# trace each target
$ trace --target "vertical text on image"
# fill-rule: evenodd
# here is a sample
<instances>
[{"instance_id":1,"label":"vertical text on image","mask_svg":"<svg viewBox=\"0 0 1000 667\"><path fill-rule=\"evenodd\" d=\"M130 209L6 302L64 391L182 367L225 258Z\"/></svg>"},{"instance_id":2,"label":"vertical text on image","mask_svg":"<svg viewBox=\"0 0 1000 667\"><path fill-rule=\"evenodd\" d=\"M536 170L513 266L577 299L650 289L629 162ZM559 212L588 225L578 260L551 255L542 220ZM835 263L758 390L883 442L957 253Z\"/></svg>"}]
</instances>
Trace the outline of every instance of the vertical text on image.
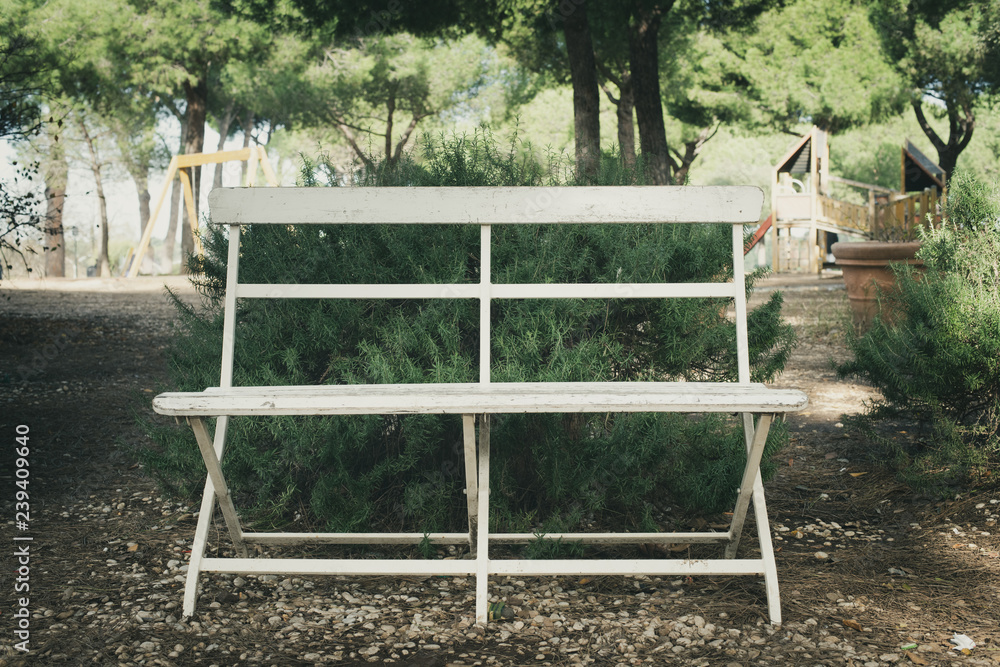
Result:
<instances>
[{"instance_id":1,"label":"vertical text on image","mask_svg":"<svg viewBox=\"0 0 1000 667\"><path fill-rule=\"evenodd\" d=\"M15 459L15 483L14 522L16 529L14 536L14 555L16 562L14 585L15 610L12 617L14 625L13 632L15 639L14 646L18 651L27 652L30 638L30 614L29 610L30 576L30 543L34 537L27 534L30 523L30 498L29 489L30 477L29 456L30 452L29 441L30 428L26 425L22 424L15 427L14 447Z\"/></svg>"}]
</instances>

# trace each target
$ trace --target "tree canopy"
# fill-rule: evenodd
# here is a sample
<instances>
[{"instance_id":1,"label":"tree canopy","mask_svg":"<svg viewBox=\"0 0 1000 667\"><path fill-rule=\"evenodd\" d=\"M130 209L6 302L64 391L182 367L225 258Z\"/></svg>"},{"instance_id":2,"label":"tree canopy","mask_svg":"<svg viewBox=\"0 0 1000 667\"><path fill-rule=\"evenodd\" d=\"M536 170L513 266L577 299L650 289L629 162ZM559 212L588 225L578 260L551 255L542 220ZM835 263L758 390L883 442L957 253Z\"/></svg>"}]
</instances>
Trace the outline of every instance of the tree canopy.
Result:
<instances>
[{"instance_id":1,"label":"tree canopy","mask_svg":"<svg viewBox=\"0 0 1000 667\"><path fill-rule=\"evenodd\" d=\"M575 175L579 182L593 181L600 154L614 144L623 165L632 170L641 156L643 183L681 183L690 178L712 137L738 133L799 132L810 123L838 135L906 116L915 120L949 173L972 140L978 119L1000 86L1000 0L872 0L629 0L615 3L592 0L432 0L424 4L390 0L108 0L104 2L0 0L0 136L30 135L42 119L81 113L93 137L110 141L98 151L136 184L140 213L136 233L147 224L150 180L173 153L205 151L206 124L218 128L220 149L239 131L245 144L265 141L286 127L307 138L299 146L335 143L338 156L351 155L367 170L384 156L390 167L425 134L490 121L496 129L561 150L568 132L575 143ZM40 175L56 198L68 163L86 162L84 152L65 152L51 131L43 142L48 164ZM517 119L546 115L551 133L535 138ZM178 215L171 214L165 252L171 258ZM194 246L189 235L182 241L187 252ZM62 228L51 213L52 231Z\"/></svg>"},{"instance_id":2,"label":"tree canopy","mask_svg":"<svg viewBox=\"0 0 1000 667\"><path fill-rule=\"evenodd\" d=\"M757 120L790 130L804 122L811 122L832 133L880 121L900 113L907 99L902 80L879 45L878 35L866 9L851 0L800 0L771 10L760 17L756 32L728 34L727 45L744 60L739 74L746 80Z\"/></svg>"},{"instance_id":3,"label":"tree canopy","mask_svg":"<svg viewBox=\"0 0 1000 667\"><path fill-rule=\"evenodd\" d=\"M910 89L910 102L923 131L938 153L938 163L949 176L954 172L958 157L971 141L976 125L976 111L986 94L995 94L1000 88L1000 6L999 0L877 0L870 8L871 22L878 30L883 48ZM947 136L940 136L927 116L944 117L947 121Z\"/></svg>"}]
</instances>

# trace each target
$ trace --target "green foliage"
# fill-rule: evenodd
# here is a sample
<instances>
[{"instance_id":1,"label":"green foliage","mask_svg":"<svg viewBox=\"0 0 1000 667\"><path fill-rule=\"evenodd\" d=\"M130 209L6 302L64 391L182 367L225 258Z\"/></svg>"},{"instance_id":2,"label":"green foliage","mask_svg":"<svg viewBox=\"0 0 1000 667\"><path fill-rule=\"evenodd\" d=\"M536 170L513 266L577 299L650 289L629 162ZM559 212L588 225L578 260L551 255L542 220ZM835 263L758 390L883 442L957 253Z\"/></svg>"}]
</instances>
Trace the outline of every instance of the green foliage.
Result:
<instances>
[{"instance_id":1,"label":"green foliage","mask_svg":"<svg viewBox=\"0 0 1000 667\"><path fill-rule=\"evenodd\" d=\"M651 505L666 494L686 508L720 508L733 500L745 459L741 423L722 415L701 420L680 414L570 415L506 415L492 417L493 523L519 530L567 531L602 511L612 521L648 528ZM376 416L233 418L224 466L237 502L261 521L278 521L274 499L283 498L285 518L302 506L328 530L461 530L465 514L461 421L453 416ZM377 301L246 300L239 303L234 375L235 385L462 382L478 380L478 305L463 300ZM670 300L529 300L493 303L493 378L496 382L736 378L735 329L720 299ZM439 226L247 227L241 237L241 280L247 282L478 283L478 229L445 224ZM732 274L729 227L705 225L541 226L515 225L494 227L493 281L521 283L549 279L565 282L710 281ZM514 143L504 152L486 132L444 139L427 146L420 165L410 159L360 176L363 185L539 185L556 183L555 171L523 158ZM173 383L177 390L200 390L218 382L227 238L214 227L205 238L206 256L196 283L208 306L202 313L181 307L183 330L172 350ZM778 294L749 318L753 378L767 381L780 372L792 343L791 329L781 323ZM196 465L197 448L157 431L158 449L146 456L159 475L179 488L194 483L187 476ZM785 441L781 428L772 431L771 452ZM634 173L608 168L618 178L637 178ZM567 188L550 190L552 196L573 196ZM302 181L319 180L307 169Z\"/></svg>"},{"instance_id":2,"label":"green foliage","mask_svg":"<svg viewBox=\"0 0 1000 667\"><path fill-rule=\"evenodd\" d=\"M376 163L364 141L379 138L383 160L390 165L400 160L404 149L421 120L451 111L459 111L485 87L494 60L482 40L471 36L446 42L400 33L388 35L374 35L356 44L340 44L321 50L302 74L299 90L295 92L297 111L292 117L298 121L335 128L370 170Z\"/></svg>"},{"instance_id":3,"label":"green foliage","mask_svg":"<svg viewBox=\"0 0 1000 667\"><path fill-rule=\"evenodd\" d=\"M898 291L879 295L885 311L896 314L892 317L878 317L867 334L850 336L848 341L855 358L837 368L841 376L856 375L881 390L883 398L873 402L855 424L884 446L905 479L926 483L960 480L968 475L986 473L1000 451L1000 289L1000 198L996 188L959 173L952 182L944 223L940 228L922 232L924 272L901 266L897 270ZM914 442L903 442L885 436L901 421L917 423L920 433Z\"/></svg>"},{"instance_id":4,"label":"green foliage","mask_svg":"<svg viewBox=\"0 0 1000 667\"><path fill-rule=\"evenodd\" d=\"M11 7L4 1L0 6L0 140L19 140L36 133L39 127L40 96L49 65L42 59L46 54L38 40L31 36L22 23L26 9L22 7ZM30 186L31 179L38 174L38 164L18 164L15 160L11 175L0 178L0 272L11 270L14 255L25 261L24 251L41 226L42 220L39 214L40 199Z\"/></svg>"},{"instance_id":5,"label":"green foliage","mask_svg":"<svg viewBox=\"0 0 1000 667\"><path fill-rule=\"evenodd\" d=\"M738 30L728 37L728 47L742 56L744 65L741 74L747 82L759 122L769 122L786 129L802 122L812 122L835 134L854 126L863 126L900 113L906 101L902 83L879 46L878 37L863 5L849 0L800 0L790 3L780 3L761 17L753 34Z\"/></svg>"},{"instance_id":6,"label":"green foliage","mask_svg":"<svg viewBox=\"0 0 1000 667\"><path fill-rule=\"evenodd\" d=\"M39 108L40 102L39 93L45 78L47 64L41 59L46 55L38 41L19 23L24 20L25 9L12 7L2 2L0 9L4 10L0 17L0 138L25 136L37 129L40 112Z\"/></svg>"},{"instance_id":7,"label":"green foliage","mask_svg":"<svg viewBox=\"0 0 1000 667\"><path fill-rule=\"evenodd\" d=\"M948 2L925 2L921 0L878 0L869 4L871 21L878 31L884 49L898 73L911 89L911 103L924 133L938 152L938 164L950 177L956 169L957 160L972 138L976 125L976 115L985 94L995 95L1000 89L1000 42L997 38L996 27L1000 18L1000 0L955 0ZM928 117L947 120L947 134L937 132ZM928 105L925 114L923 100L932 97L937 103Z\"/></svg>"}]
</instances>

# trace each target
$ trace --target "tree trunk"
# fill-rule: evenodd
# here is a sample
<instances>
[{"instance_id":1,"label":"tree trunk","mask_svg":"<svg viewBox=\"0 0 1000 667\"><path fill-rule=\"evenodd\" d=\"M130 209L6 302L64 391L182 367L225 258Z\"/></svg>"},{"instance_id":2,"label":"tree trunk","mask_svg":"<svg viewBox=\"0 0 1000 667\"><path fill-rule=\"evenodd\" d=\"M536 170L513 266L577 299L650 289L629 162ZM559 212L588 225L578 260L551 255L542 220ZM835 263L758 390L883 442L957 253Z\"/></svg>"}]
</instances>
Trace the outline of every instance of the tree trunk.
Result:
<instances>
[{"instance_id":1,"label":"tree trunk","mask_svg":"<svg viewBox=\"0 0 1000 667\"><path fill-rule=\"evenodd\" d=\"M633 13L633 19L629 29L629 51L636 116L640 138L640 150L645 161L647 179L651 184L664 185L671 183L668 146L666 139L658 71L658 34L662 16L660 7L652 9L637 7Z\"/></svg>"},{"instance_id":2,"label":"tree trunk","mask_svg":"<svg viewBox=\"0 0 1000 667\"><path fill-rule=\"evenodd\" d=\"M684 142L685 150L683 155L676 151L673 152L678 156L678 160L670 159L671 165L673 171L673 180L674 184L682 185L686 183L691 165L696 158L700 153L705 143L715 135L722 123L716 123L714 130L711 126L703 129L695 140Z\"/></svg>"},{"instance_id":3,"label":"tree trunk","mask_svg":"<svg viewBox=\"0 0 1000 667\"><path fill-rule=\"evenodd\" d=\"M144 234L150 220L151 210L150 204L151 198L148 182L148 172L140 167L133 170L132 177L135 184L138 195L140 218L140 239Z\"/></svg>"},{"instance_id":4,"label":"tree trunk","mask_svg":"<svg viewBox=\"0 0 1000 667\"><path fill-rule=\"evenodd\" d=\"M583 0L564 17L564 31L573 89L576 169L578 180L585 183L593 182L598 173L600 152L599 97L597 70L587 11L587 1Z\"/></svg>"},{"instance_id":5,"label":"tree trunk","mask_svg":"<svg viewBox=\"0 0 1000 667\"><path fill-rule=\"evenodd\" d=\"M217 146L217 151L223 151L229 131L235 117L235 101L230 101L227 105L223 114L219 120L219 140ZM213 176L213 189L222 187L223 163L216 163Z\"/></svg>"},{"instance_id":6,"label":"tree trunk","mask_svg":"<svg viewBox=\"0 0 1000 667\"><path fill-rule=\"evenodd\" d=\"M106 198L104 192L101 165L95 144L87 129L84 121L80 119L78 123L88 149L91 170L95 179L95 184L99 202L100 212L101 240L97 274L100 277L110 277L109 246L109 223Z\"/></svg>"},{"instance_id":7,"label":"tree trunk","mask_svg":"<svg viewBox=\"0 0 1000 667\"><path fill-rule=\"evenodd\" d=\"M207 77L202 76L196 83L185 82L184 87L187 104L186 113L186 133L184 139L184 153L189 155L203 152L204 146L205 126L207 114ZM197 227L200 192L201 167L195 167L190 170L195 220L189 221L187 205L183 207L184 222L182 226L182 272L187 272L187 258L194 253L194 239L191 228L193 223Z\"/></svg>"},{"instance_id":8,"label":"tree trunk","mask_svg":"<svg viewBox=\"0 0 1000 667\"><path fill-rule=\"evenodd\" d=\"M619 101L616 108L617 126L617 137L621 155L626 166L634 167L636 160L635 144L634 111L634 97L630 77L622 80L623 86L620 90Z\"/></svg>"},{"instance_id":9,"label":"tree trunk","mask_svg":"<svg viewBox=\"0 0 1000 667\"><path fill-rule=\"evenodd\" d=\"M247 148L250 146L252 129L254 120L254 116L253 112L248 110L245 117L240 121L243 128L243 148ZM248 161L244 161L242 165L241 176L241 181L240 185L245 185L247 181L248 172Z\"/></svg>"},{"instance_id":10,"label":"tree trunk","mask_svg":"<svg viewBox=\"0 0 1000 667\"><path fill-rule=\"evenodd\" d=\"M949 181L957 165L957 158L970 142L975 128L975 116L972 107L950 99L946 101L946 106L949 123L949 134L947 142L943 141L933 128L929 124L924 114L921 100L915 98L912 103L919 125L938 153L938 164L945 173Z\"/></svg>"},{"instance_id":11,"label":"tree trunk","mask_svg":"<svg viewBox=\"0 0 1000 667\"><path fill-rule=\"evenodd\" d=\"M168 273L173 273L174 259L174 253L177 236L177 226L180 210L181 185L176 173L171 184L164 183L164 187L170 184L171 190L167 233L164 242L164 250L163 254L164 268ZM181 125L180 142L178 154L183 153L186 133L186 114L175 113Z\"/></svg>"},{"instance_id":12,"label":"tree trunk","mask_svg":"<svg viewBox=\"0 0 1000 667\"><path fill-rule=\"evenodd\" d=\"M374 173L377 169L374 160L360 146L350 127L335 121L335 125L344 137L356 155L362 162L370 173Z\"/></svg>"},{"instance_id":13,"label":"tree trunk","mask_svg":"<svg viewBox=\"0 0 1000 667\"><path fill-rule=\"evenodd\" d=\"M602 87L607 97L616 107L617 133L617 139L621 158L626 167L631 168L635 166L636 160L635 148L634 105L634 96L632 87L631 74L627 67L618 65L619 76L598 61L598 68L602 75L618 88L619 93L617 98L607 86L602 83Z\"/></svg>"},{"instance_id":14,"label":"tree trunk","mask_svg":"<svg viewBox=\"0 0 1000 667\"><path fill-rule=\"evenodd\" d=\"M177 225L180 212L181 185L178 178L175 176L171 188L171 193L168 226L164 243L164 269L169 273L173 273L175 247L177 236Z\"/></svg>"},{"instance_id":15,"label":"tree trunk","mask_svg":"<svg viewBox=\"0 0 1000 667\"><path fill-rule=\"evenodd\" d=\"M47 203L45 233L45 264L47 277L65 277L65 254L63 216L69 167L64 148L57 135L54 135L49 157L46 163L44 176L45 188L45 197Z\"/></svg>"},{"instance_id":16,"label":"tree trunk","mask_svg":"<svg viewBox=\"0 0 1000 667\"><path fill-rule=\"evenodd\" d=\"M385 146L384 146L386 166L391 168L394 163L392 160L392 140L393 124L396 101L394 92L391 92L386 102L387 115L385 135Z\"/></svg>"}]
</instances>

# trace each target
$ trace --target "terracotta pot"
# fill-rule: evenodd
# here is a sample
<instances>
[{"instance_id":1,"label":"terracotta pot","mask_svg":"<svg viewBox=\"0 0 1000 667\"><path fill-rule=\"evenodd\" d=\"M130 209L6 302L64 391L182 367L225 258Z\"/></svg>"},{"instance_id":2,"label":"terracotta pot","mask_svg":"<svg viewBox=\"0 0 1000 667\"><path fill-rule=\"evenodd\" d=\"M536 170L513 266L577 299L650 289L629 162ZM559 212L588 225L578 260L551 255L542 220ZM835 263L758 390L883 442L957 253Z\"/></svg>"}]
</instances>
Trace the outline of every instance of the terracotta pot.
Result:
<instances>
[{"instance_id":1,"label":"terracotta pot","mask_svg":"<svg viewBox=\"0 0 1000 667\"><path fill-rule=\"evenodd\" d=\"M921 242L887 242L864 241L834 243L831 250L835 257L837 266L841 268L855 324L863 328L867 328L878 311L877 292L876 285L884 291L895 286L895 277L889 267L890 263L904 263L914 265L922 265L922 261L914 257L921 246Z\"/></svg>"}]
</instances>

